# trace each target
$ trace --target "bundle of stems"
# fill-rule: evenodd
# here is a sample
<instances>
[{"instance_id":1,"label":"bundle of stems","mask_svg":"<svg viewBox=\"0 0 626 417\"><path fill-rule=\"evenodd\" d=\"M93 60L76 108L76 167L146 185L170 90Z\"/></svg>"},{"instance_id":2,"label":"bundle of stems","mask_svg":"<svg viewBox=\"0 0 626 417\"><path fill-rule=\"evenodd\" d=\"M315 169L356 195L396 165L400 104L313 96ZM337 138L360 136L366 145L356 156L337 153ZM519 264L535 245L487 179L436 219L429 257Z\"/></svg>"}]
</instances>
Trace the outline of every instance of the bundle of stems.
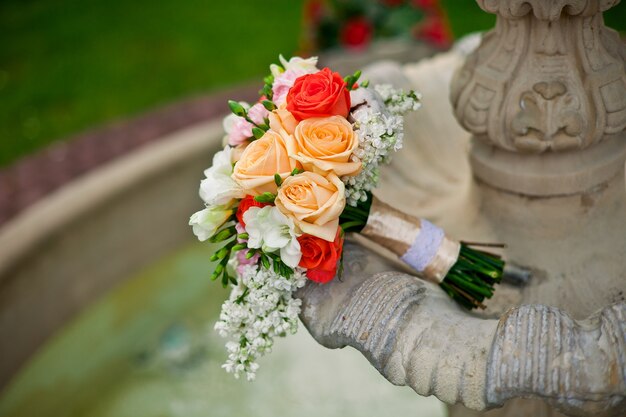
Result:
<instances>
[{"instance_id":1,"label":"bundle of stems","mask_svg":"<svg viewBox=\"0 0 626 417\"><path fill-rule=\"evenodd\" d=\"M491 247L501 248L505 246L500 244L489 244L473 242L460 242L460 248L458 257L456 261L439 285L448 295L462 306L468 309L479 308L485 308L483 301L487 298L491 298L495 290L494 286L501 281L505 264L499 255L485 251L478 248ZM340 218L340 224L345 232L359 232L366 226L374 197L369 193L367 200L359 202L356 207L346 206ZM396 253L399 257L404 254Z\"/></svg>"},{"instance_id":2,"label":"bundle of stems","mask_svg":"<svg viewBox=\"0 0 626 417\"><path fill-rule=\"evenodd\" d=\"M495 290L494 285L501 281L505 263L499 255L476 249L480 244L468 244L461 242L459 257L439 286L452 298L467 309L480 308L485 309L483 302L485 298L491 298ZM488 244L488 246L504 246Z\"/></svg>"}]
</instances>

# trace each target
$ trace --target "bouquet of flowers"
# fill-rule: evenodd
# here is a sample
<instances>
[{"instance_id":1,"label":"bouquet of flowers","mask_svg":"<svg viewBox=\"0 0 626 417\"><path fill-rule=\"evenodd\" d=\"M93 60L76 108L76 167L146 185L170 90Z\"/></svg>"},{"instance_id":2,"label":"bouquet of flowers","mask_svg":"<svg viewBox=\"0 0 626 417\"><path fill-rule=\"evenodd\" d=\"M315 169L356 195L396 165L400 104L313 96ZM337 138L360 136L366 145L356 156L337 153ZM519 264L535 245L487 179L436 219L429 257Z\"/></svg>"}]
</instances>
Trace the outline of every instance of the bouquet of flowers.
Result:
<instances>
[{"instance_id":1,"label":"bouquet of flowers","mask_svg":"<svg viewBox=\"0 0 626 417\"><path fill-rule=\"evenodd\" d=\"M224 302L216 330L230 340L226 345L229 355L223 367L237 377L243 374L252 380L258 367L257 359L271 350L274 338L296 332L301 302L291 295L308 280L321 284L331 281L340 272L344 232L360 232L393 250L427 279L437 279L448 293L467 307L477 306L484 297L489 297L501 275L503 262L495 256L476 251L446 238L441 230L430 224L400 213L374 198L370 192L378 183L380 166L388 162L392 153L402 147L404 113L420 108L420 96L413 91L405 92L386 85L371 86L359 81L360 71L343 78L328 68L318 69L316 58L281 58L279 64L270 65L271 74L265 78L259 101L254 104L230 101L231 114L224 121L226 146L213 157L213 165L205 171L206 178L200 183L200 195L207 207L192 215L189 222L200 241L207 240L219 246L210 259L217 263L211 278L232 287L230 297ZM406 233L406 222L412 224L411 233Z\"/></svg>"}]
</instances>

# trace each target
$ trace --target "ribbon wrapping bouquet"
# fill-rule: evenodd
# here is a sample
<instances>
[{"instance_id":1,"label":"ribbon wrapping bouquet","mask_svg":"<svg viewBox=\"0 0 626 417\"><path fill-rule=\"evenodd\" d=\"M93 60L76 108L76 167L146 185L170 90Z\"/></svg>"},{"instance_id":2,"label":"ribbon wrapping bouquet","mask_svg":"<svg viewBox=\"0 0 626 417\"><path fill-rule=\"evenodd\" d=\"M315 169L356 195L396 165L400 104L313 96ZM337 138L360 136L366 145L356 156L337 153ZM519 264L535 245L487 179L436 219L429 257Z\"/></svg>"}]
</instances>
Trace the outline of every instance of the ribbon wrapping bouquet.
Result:
<instances>
[{"instance_id":1,"label":"ribbon wrapping bouquet","mask_svg":"<svg viewBox=\"0 0 626 417\"><path fill-rule=\"evenodd\" d=\"M288 60L280 56L280 64L272 64L256 104L228 101L232 114L224 118L225 148L216 154L200 185L200 193L206 207L191 216L189 223L198 239L212 243L217 247L210 260L216 263L211 278L231 287L230 297L223 304L216 330L229 340L226 345L229 357L223 367L237 377L241 375L254 379L258 366L257 359L272 349L274 337L296 332L301 302L291 295L309 280L323 286L340 275L345 233L356 232L391 250L422 278L436 282L455 300L465 308L483 307L482 301L493 294L493 286L501 280L504 263L499 257L447 238L442 230L428 221L412 217L378 200L372 193L379 180L379 170L403 144L403 115L420 107L420 96L413 91L405 92L387 85L369 86L368 81L360 82L360 71L344 78L330 68L317 68L317 58L294 57Z\"/></svg>"}]
</instances>

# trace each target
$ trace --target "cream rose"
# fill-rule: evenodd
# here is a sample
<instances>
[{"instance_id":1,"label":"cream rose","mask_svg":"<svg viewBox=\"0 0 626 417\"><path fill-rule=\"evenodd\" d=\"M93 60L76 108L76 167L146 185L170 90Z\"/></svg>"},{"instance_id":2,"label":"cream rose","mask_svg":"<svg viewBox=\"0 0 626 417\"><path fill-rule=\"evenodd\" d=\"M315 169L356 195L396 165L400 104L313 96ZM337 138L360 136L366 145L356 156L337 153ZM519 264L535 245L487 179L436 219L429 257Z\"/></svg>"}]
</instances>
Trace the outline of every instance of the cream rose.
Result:
<instances>
[{"instance_id":1,"label":"cream rose","mask_svg":"<svg viewBox=\"0 0 626 417\"><path fill-rule=\"evenodd\" d=\"M332 116L323 118L311 118L303 120L296 126L294 134L298 149L297 153L293 157L302 163L305 170L323 173L331 172L339 176L358 174L361 168L361 161L351 161L352 152L358 147L358 138L351 125L343 116Z\"/></svg>"},{"instance_id":2,"label":"cream rose","mask_svg":"<svg viewBox=\"0 0 626 417\"><path fill-rule=\"evenodd\" d=\"M300 165L294 160L288 156L295 151L295 144L290 136L283 136L269 129L261 138L250 143L243 152L235 165L232 177L240 184L247 194L258 195L266 192L277 193L277 187L273 176L277 173L284 179L289 176L293 170Z\"/></svg>"},{"instance_id":3,"label":"cream rose","mask_svg":"<svg viewBox=\"0 0 626 417\"><path fill-rule=\"evenodd\" d=\"M335 239L339 222L339 217L345 206L345 191L343 182L333 173L329 173L326 177L316 173L307 171L297 175L286 178L279 189L275 202L277 208L284 214L293 219L297 227L303 232L331 242Z\"/></svg>"}]
</instances>

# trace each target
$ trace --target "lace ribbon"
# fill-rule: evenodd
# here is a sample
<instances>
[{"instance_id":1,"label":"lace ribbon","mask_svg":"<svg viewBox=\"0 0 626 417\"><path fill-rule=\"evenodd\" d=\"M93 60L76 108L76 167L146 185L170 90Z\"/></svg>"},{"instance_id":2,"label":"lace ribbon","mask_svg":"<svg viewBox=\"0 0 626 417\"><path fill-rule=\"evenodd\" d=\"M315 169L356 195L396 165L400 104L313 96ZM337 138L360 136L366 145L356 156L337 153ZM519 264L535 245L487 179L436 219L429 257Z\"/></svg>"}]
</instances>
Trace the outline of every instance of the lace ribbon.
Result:
<instances>
[{"instance_id":1,"label":"lace ribbon","mask_svg":"<svg viewBox=\"0 0 626 417\"><path fill-rule=\"evenodd\" d=\"M400 211L374 198L366 226L362 229L361 234L395 253L404 262L413 268L425 279L438 283L443 280L458 258L460 247L459 243L447 238L442 229L425 220L416 218Z\"/></svg>"}]
</instances>

